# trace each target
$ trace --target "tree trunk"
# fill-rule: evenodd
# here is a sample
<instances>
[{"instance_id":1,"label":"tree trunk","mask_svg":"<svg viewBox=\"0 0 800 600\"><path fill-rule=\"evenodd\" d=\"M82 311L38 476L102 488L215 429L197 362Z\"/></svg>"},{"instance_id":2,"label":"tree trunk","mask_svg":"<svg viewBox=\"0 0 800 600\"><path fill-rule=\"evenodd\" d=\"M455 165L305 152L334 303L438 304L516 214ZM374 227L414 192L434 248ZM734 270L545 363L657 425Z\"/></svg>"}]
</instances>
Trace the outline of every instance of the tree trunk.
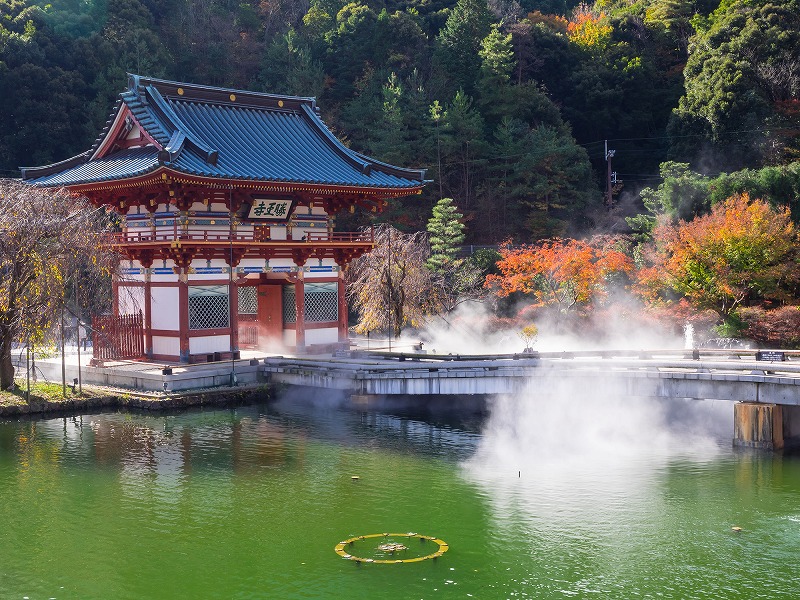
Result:
<instances>
[{"instance_id":1,"label":"tree trunk","mask_svg":"<svg viewBox=\"0 0 800 600\"><path fill-rule=\"evenodd\" d=\"M12 342L11 338L7 334L3 334L0 340L0 389L5 390L13 386L15 369L12 363L11 350Z\"/></svg>"}]
</instances>

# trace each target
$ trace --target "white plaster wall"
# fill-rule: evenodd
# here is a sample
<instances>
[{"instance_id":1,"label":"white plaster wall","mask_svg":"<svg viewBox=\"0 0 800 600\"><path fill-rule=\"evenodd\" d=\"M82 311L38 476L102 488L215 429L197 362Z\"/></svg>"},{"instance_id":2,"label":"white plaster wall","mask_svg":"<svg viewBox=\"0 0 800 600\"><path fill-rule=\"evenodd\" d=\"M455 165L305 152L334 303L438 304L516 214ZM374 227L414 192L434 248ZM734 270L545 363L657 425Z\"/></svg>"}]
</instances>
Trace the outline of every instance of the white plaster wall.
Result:
<instances>
[{"instance_id":1,"label":"white plaster wall","mask_svg":"<svg viewBox=\"0 0 800 600\"><path fill-rule=\"evenodd\" d=\"M245 258L240 261L238 268L251 267L255 267L264 268L264 259L256 258Z\"/></svg>"},{"instance_id":2,"label":"white plaster wall","mask_svg":"<svg viewBox=\"0 0 800 600\"><path fill-rule=\"evenodd\" d=\"M178 337L173 337L153 336L153 353L157 355L176 356L176 357L180 355L180 341Z\"/></svg>"},{"instance_id":3,"label":"white plaster wall","mask_svg":"<svg viewBox=\"0 0 800 600\"><path fill-rule=\"evenodd\" d=\"M293 260L288 258L274 258L270 260L270 267L295 267Z\"/></svg>"},{"instance_id":4,"label":"white plaster wall","mask_svg":"<svg viewBox=\"0 0 800 600\"><path fill-rule=\"evenodd\" d=\"M137 314L144 311L144 291L143 287L119 286L118 299L119 315Z\"/></svg>"},{"instance_id":5,"label":"white plaster wall","mask_svg":"<svg viewBox=\"0 0 800 600\"><path fill-rule=\"evenodd\" d=\"M270 235L272 240L286 240L287 236L287 231L285 226L281 226L272 225L270 228Z\"/></svg>"},{"instance_id":6,"label":"white plaster wall","mask_svg":"<svg viewBox=\"0 0 800 600\"><path fill-rule=\"evenodd\" d=\"M329 344L333 344L338 342L338 328L326 328L322 329L314 329L306 330L306 345Z\"/></svg>"},{"instance_id":7,"label":"white plaster wall","mask_svg":"<svg viewBox=\"0 0 800 600\"><path fill-rule=\"evenodd\" d=\"M151 321L153 329L157 329L179 331L179 292L178 288L170 288L152 287L152 294Z\"/></svg>"},{"instance_id":8,"label":"white plaster wall","mask_svg":"<svg viewBox=\"0 0 800 600\"><path fill-rule=\"evenodd\" d=\"M283 332L283 342L285 346L295 346L296 342L296 334L295 330L288 330L284 329Z\"/></svg>"},{"instance_id":9,"label":"white plaster wall","mask_svg":"<svg viewBox=\"0 0 800 600\"><path fill-rule=\"evenodd\" d=\"M231 350L229 334L213 336L191 337L189 341L189 348L190 354L201 354L215 352L227 352Z\"/></svg>"},{"instance_id":10,"label":"white plaster wall","mask_svg":"<svg viewBox=\"0 0 800 600\"><path fill-rule=\"evenodd\" d=\"M126 139L132 140L134 139L138 139L141 135L139 126L135 123L126 137Z\"/></svg>"},{"instance_id":11,"label":"white plaster wall","mask_svg":"<svg viewBox=\"0 0 800 600\"><path fill-rule=\"evenodd\" d=\"M228 280L230 276L227 272L225 273L215 273L207 274L193 273L189 274L187 280L189 285L194 285L201 284L204 282L213 280L213 281ZM193 263L194 268L198 268L197 264ZM205 267L205 263L203 263L202 267ZM227 285L227 281L226 281L225 285Z\"/></svg>"}]
</instances>

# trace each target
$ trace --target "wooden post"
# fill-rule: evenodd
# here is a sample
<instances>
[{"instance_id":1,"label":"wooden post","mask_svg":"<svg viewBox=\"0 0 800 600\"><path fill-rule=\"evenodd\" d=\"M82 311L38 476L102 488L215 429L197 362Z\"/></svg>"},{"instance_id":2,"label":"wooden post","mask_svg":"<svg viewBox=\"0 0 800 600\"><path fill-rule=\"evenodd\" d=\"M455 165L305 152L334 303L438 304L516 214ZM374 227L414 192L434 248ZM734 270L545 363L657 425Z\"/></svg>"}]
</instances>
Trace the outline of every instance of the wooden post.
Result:
<instances>
[{"instance_id":1,"label":"wooden post","mask_svg":"<svg viewBox=\"0 0 800 600\"><path fill-rule=\"evenodd\" d=\"M232 353L239 350L239 325L238 294L238 285L235 279L231 277L229 288L230 332L230 345Z\"/></svg>"},{"instance_id":2,"label":"wooden post","mask_svg":"<svg viewBox=\"0 0 800 600\"><path fill-rule=\"evenodd\" d=\"M189 301L187 276L181 271L179 278L179 324L180 362L189 363L189 354L190 350L189 339Z\"/></svg>"},{"instance_id":3,"label":"wooden post","mask_svg":"<svg viewBox=\"0 0 800 600\"><path fill-rule=\"evenodd\" d=\"M144 353L147 358L152 358L153 354L152 316L152 292L151 269L145 267L144 298L144 324L145 344Z\"/></svg>"},{"instance_id":4,"label":"wooden post","mask_svg":"<svg viewBox=\"0 0 800 600\"><path fill-rule=\"evenodd\" d=\"M341 268L338 274L337 290L338 302L338 340L340 343L344 343L348 342L348 310L345 291L344 271Z\"/></svg>"},{"instance_id":5,"label":"wooden post","mask_svg":"<svg viewBox=\"0 0 800 600\"><path fill-rule=\"evenodd\" d=\"M299 353L304 352L306 343L305 336L304 300L304 275L302 270L298 270L297 277L295 284L295 293L296 315L295 329L296 333L296 351Z\"/></svg>"}]
</instances>

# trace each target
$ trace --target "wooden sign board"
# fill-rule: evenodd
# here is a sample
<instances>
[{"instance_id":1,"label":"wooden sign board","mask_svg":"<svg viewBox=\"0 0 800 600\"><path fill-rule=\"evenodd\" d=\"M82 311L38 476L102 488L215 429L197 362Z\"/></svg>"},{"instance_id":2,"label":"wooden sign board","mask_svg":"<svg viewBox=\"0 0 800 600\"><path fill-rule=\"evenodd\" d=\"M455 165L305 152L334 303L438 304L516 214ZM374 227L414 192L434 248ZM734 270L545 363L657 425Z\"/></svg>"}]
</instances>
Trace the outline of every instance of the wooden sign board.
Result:
<instances>
[{"instance_id":1,"label":"wooden sign board","mask_svg":"<svg viewBox=\"0 0 800 600\"><path fill-rule=\"evenodd\" d=\"M292 212L293 204L293 200L289 199L254 198L246 218L247 220L260 221L287 221Z\"/></svg>"}]
</instances>

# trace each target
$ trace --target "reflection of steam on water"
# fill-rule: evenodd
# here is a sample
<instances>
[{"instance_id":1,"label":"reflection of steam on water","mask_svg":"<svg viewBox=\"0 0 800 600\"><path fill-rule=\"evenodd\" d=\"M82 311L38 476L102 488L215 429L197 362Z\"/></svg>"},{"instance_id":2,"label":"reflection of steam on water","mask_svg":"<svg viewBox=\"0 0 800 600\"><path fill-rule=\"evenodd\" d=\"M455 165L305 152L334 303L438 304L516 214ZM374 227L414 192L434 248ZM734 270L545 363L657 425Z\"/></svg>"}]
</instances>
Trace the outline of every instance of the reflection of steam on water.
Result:
<instances>
[{"instance_id":1,"label":"reflection of steam on water","mask_svg":"<svg viewBox=\"0 0 800 600\"><path fill-rule=\"evenodd\" d=\"M688 400L670 400L625 397L621 383L611 380L604 389L586 389L586 383L578 377L574 379L535 380L521 395L500 397L494 400L476 453L464 466L466 476L486 492L501 527L519 519L530 523L534 529L550 530L554 527L567 526L580 528L582 524L594 530L629 512L658 510L653 504L652 489L671 465L706 461L715 457L731 442L733 408L731 403Z\"/></svg>"}]
</instances>

